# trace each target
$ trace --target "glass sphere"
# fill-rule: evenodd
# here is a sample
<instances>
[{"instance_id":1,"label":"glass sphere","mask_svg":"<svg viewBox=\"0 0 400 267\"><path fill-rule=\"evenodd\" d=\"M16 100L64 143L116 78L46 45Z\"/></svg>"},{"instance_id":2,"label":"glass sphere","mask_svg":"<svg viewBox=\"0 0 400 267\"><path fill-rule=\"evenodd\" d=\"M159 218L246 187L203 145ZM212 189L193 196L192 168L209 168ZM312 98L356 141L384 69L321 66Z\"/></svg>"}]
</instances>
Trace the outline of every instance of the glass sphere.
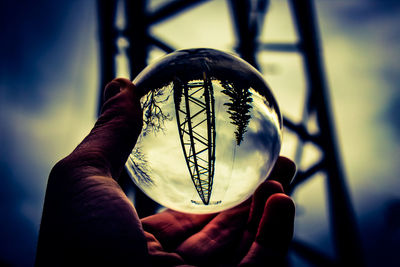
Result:
<instances>
[{"instance_id":1,"label":"glass sphere","mask_svg":"<svg viewBox=\"0 0 400 267\"><path fill-rule=\"evenodd\" d=\"M265 180L272 168L279 154L282 141L282 119L277 103L266 83L259 72L245 61L233 55L213 49L195 49L179 50L167 55L157 62L147 67L132 81L143 96L141 100L144 124L141 134L126 164L129 174L138 187L152 199L164 206L178 211L190 213L209 213L218 212L236 206L251 196L259 184Z\"/></svg>"}]
</instances>

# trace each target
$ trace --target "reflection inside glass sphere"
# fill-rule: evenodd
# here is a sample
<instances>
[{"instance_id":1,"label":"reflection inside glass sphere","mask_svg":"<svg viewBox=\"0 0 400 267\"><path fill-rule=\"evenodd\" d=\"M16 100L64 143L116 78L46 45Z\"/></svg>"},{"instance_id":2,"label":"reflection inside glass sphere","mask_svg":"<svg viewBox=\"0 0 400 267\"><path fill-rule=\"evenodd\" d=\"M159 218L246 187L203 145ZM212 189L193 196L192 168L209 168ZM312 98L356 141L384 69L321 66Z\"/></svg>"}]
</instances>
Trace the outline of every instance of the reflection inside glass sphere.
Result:
<instances>
[{"instance_id":1,"label":"reflection inside glass sphere","mask_svg":"<svg viewBox=\"0 0 400 267\"><path fill-rule=\"evenodd\" d=\"M193 213L207 213L216 212L230 208L246 200L269 173L279 154L282 140L282 129L281 116L277 103L260 73L247 63L236 56L212 49L189 49L177 51L164 57L160 61L145 68L134 81L139 91L144 95L141 100L144 124L141 135L126 164L129 173L136 185L151 198L162 205L179 211Z\"/></svg>"}]
</instances>

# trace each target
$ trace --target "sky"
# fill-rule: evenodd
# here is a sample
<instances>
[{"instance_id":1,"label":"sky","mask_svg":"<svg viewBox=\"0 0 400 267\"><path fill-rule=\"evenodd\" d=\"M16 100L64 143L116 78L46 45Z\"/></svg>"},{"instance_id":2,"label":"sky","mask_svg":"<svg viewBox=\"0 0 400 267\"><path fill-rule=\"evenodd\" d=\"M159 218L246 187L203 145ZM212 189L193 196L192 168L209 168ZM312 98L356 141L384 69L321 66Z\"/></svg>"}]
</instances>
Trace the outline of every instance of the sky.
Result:
<instances>
[{"instance_id":1,"label":"sky","mask_svg":"<svg viewBox=\"0 0 400 267\"><path fill-rule=\"evenodd\" d=\"M90 130L96 119L99 70L98 39L95 0L71 1L16 1L6 0L0 2L0 107L0 211L2 215L0 222L0 262L20 266L29 266L33 264L47 177L52 166L71 151ZM337 135L350 193L361 235L364 256L368 266L396 266L396 253L400 248L400 194L399 190L400 126L399 56L400 46L400 3L396 1L358 0L315 0L325 65ZM229 18L230 14L225 1L213 0L151 29L152 33L177 48L210 47L227 51L234 51L235 41ZM326 208L325 182L322 176L311 180L296 190L293 196L297 206L295 236L333 256L333 248ZM284 114L297 121L301 116L304 86L301 58L295 54L261 52L259 58L260 66ZM271 4L261 37L262 41L296 41L296 36L285 0L274 0ZM282 154L293 157L294 143L288 132L284 133ZM319 154L311 147L306 147L306 152L310 154L309 163ZM292 258L294 266L309 266L298 258ZM158 50L151 53L153 60L161 55ZM127 76L126 70L121 69L118 75ZM151 8L164 2L152 1Z\"/></svg>"}]
</instances>

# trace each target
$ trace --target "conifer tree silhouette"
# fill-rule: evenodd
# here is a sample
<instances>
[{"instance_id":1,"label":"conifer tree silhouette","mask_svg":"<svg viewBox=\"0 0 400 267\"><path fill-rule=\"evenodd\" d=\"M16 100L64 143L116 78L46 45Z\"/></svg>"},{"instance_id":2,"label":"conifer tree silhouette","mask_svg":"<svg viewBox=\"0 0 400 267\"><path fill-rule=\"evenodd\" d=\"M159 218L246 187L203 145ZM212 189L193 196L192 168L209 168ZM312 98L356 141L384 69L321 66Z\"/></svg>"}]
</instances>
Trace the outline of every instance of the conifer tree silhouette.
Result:
<instances>
[{"instance_id":1,"label":"conifer tree silhouette","mask_svg":"<svg viewBox=\"0 0 400 267\"><path fill-rule=\"evenodd\" d=\"M250 94L249 89L239 87L225 80L221 81L221 86L225 89L221 91L230 98L230 102L223 104L229 107L228 112L232 121L230 122L234 125L238 127L235 132L236 142L238 146L239 146L243 140L245 132L251 118L250 111L252 107L251 102L252 104L251 92Z\"/></svg>"}]
</instances>

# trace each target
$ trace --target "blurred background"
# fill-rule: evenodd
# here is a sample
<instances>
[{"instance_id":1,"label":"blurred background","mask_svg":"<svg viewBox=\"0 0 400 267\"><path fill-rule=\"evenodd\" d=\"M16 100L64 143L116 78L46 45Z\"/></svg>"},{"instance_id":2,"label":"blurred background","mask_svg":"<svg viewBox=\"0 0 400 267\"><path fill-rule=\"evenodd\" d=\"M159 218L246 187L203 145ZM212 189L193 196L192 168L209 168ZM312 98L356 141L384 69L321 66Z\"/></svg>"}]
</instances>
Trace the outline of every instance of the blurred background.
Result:
<instances>
[{"instance_id":1,"label":"blurred background","mask_svg":"<svg viewBox=\"0 0 400 267\"><path fill-rule=\"evenodd\" d=\"M50 170L57 161L69 154L90 130L97 116L101 82L99 32L97 5L96 0L64 1L20 1L2 0L0 4L0 250L0 265L33 266L47 178ZM338 148L345 176L345 184L355 217L355 225L359 234L362 259L366 266L398 266L396 255L400 249L400 116L400 2L387 0L315 0L314 3L321 44L325 73ZM150 32L175 48L208 47L234 52L237 46L231 10L225 0L206 1L150 28ZM296 188L292 194L297 206L295 238L305 242L329 258L336 257L327 198L327 185L325 177L317 174ZM258 54L258 64L275 95L284 114L295 122L301 120L306 86L301 55L297 53L282 53L263 51ZM295 42L298 38L288 2L284 0L271 0L259 37L259 42ZM126 38L118 38L117 76L130 77L125 54L129 44ZM285 132L282 154L294 158L296 141L289 132ZM288 259L291 266L314 266L297 253L291 252ZM149 13L170 2L166 0L148 0ZM125 28L123 5L118 5L116 27ZM166 53L159 49L151 49L149 56L149 63ZM314 159L319 152L305 146L306 162Z\"/></svg>"}]
</instances>

